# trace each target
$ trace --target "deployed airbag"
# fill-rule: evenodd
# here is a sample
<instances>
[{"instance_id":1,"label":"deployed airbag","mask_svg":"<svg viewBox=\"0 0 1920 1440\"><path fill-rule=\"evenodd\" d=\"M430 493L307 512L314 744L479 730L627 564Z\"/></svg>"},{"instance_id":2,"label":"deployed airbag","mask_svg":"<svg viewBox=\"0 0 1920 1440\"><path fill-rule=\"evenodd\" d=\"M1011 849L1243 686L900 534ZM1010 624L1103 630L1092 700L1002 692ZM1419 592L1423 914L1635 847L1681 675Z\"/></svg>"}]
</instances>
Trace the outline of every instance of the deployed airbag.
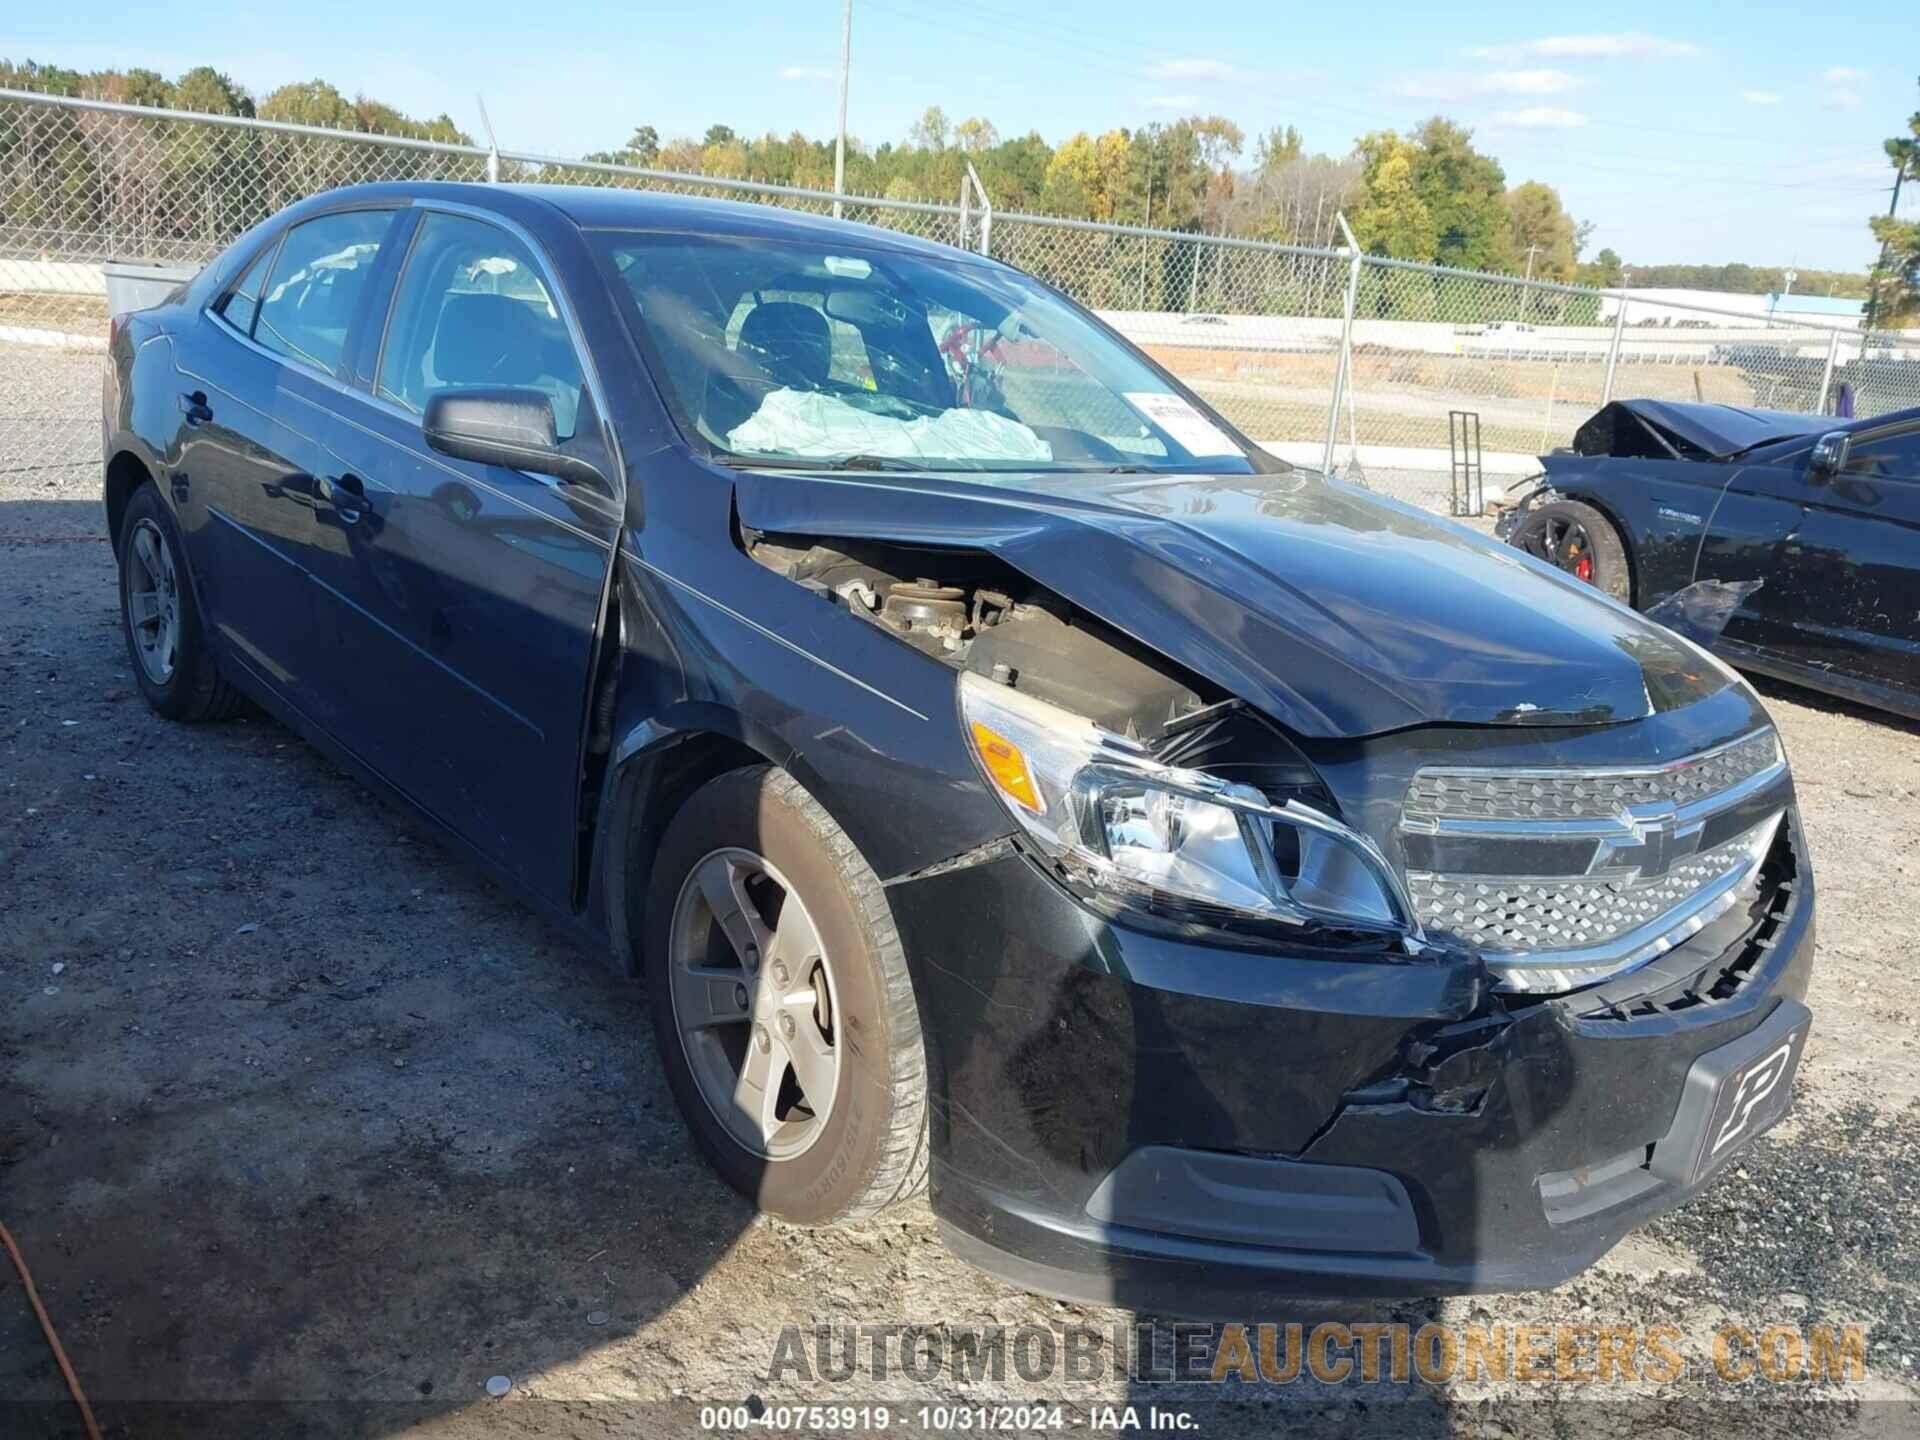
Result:
<instances>
[{"instance_id":1,"label":"deployed airbag","mask_svg":"<svg viewBox=\"0 0 1920 1440\"><path fill-rule=\"evenodd\" d=\"M1025 425L988 411L958 408L909 420L869 412L830 394L782 388L769 393L755 414L728 433L727 446L738 453L830 459L859 454L909 459L1005 462L1047 462L1053 458L1051 446Z\"/></svg>"}]
</instances>

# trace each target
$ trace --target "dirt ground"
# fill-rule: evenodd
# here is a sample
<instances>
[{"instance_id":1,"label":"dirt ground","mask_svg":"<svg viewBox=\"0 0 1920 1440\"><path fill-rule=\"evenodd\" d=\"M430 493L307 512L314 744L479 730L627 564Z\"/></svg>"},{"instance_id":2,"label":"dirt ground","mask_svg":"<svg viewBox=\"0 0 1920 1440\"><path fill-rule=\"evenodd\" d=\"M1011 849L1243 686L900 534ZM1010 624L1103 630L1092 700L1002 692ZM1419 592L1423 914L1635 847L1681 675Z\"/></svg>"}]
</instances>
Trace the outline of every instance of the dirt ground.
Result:
<instances>
[{"instance_id":1,"label":"dirt ground","mask_svg":"<svg viewBox=\"0 0 1920 1440\"><path fill-rule=\"evenodd\" d=\"M1106 1374L1090 1382L767 1379L783 1325L1100 1325L1128 1317L1054 1303L981 1276L945 1253L924 1203L823 1235L761 1221L697 1159L660 1075L642 994L436 847L428 835L264 718L186 729L151 716L130 681L92 473L0 475L0 1212L18 1240L104 1427L116 1434L658 1435L695 1432L699 1403L887 1402L896 1434L917 1431L923 1401L1064 1400L1070 1425L1114 1402L1185 1411L1204 1435L1260 1436L1309 1418L1325 1429L1430 1435L1746 1431L1790 1436L1910 1432L1920 1391L1920 1053L1912 908L1920 873L1920 737L1915 727L1776 687L1765 691L1794 761L1822 888L1814 1028L1790 1120L1704 1197L1631 1238L1591 1272L1551 1293L1396 1306L1322 1306L1264 1319L1439 1319L1461 1325L1673 1325L1687 1366L1674 1382L1259 1383L1188 1389ZM1721 1380L1709 1359L1718 1327L1865 1324L1866 1379L1846 1384ZM63 1385L13 1275L0 1264L0 1434L78 1434Z\"/></svg>"}]
</instances>

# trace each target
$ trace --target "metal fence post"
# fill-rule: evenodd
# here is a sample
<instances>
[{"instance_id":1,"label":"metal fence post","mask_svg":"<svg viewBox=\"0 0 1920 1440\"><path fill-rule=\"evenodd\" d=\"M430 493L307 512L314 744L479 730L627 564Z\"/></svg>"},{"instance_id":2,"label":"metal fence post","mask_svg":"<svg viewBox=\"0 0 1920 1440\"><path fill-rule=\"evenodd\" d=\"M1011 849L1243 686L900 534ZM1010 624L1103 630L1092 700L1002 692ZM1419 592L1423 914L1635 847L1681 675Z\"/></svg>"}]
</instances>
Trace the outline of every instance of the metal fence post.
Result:
<instances>
[{"instance_id":1,"label":"metal fence post","mask_svg":"<svg viewBox=\"0 0 1920 1440\"><path fill-rule=\"evenodd\" d=\"M486 181L491 184L499 184L500 172L500 158L495 134L482 96L476 93L476 101L487 137L488 145L486 159Z\"/></svg>"},{"instance_id":2,"label":"metal fence post","mask_svg":"<svg viewBox=\"0 0 1920 1440\"><path fill-rule=\"evenodd\" d=\"M1821 384L1817 410L1821 414L1827 413L1832 380L1836 365L1837 353L1840 337L1840 332L1836 330L1830 335Z\"/></svg>"},{"instance_id":3,"label":"metal fence post","mask_svg":"<svg viewBox=\"0 0 1920 1440\"><path fill-rule=\"evenodd\" d=\"M992 207L990 199L971 161L966 163L966 176L980 209L978 253L990 255L992 217ZM962 224L964 237L966 208L963 203ZM963 202L966 198L966 186L963 184Z\"/></svg>"},{"instance_id":4,"label":"metal fence post","mask_svg":"<svg viewBox=\"0 0 1920 1440\"><path fill-rule=\"evenodd\" d=\"M1601 405L1610 404L1613 395L1617 365L1621 349L1627 312L1631 302L1627 297L1620 296L1607 358Z\"/></svg>"},{"instance_id":5,"label":"metal fence post","mask_svg":"<svg viewBox=\"0 0 1920 1440\"><path fill-rule=\"evenodd\" d=\"M1363 257L1342 212L1336 212L1336 219L1345 238L1350 261L1349 277L1345 295L1340 345L1328 417L1322 471L1326 476L1332 476L1342 395L1348 380L1352 334L1357 298L1357 290Z\"/></svg>"}]
</instances>

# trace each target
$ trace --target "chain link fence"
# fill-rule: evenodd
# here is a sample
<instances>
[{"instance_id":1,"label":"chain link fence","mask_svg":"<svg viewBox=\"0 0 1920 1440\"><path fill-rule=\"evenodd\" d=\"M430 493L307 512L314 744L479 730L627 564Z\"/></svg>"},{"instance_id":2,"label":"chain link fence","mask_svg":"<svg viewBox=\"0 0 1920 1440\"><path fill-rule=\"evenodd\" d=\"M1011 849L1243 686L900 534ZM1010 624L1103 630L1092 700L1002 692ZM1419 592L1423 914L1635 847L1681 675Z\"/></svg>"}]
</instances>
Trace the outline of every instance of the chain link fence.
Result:
<instances>
[{"instance_id":1,"label":"chain link fence","mask_svg":"<svg viewBox=\"0 0 1920 1440\"><path fill-rule=\"evenodd\" d=\"M952 204L860 197L485 148L0 91L0 475L84 470L99 465L98 403L107 311L102 262L136 260L194 267L283 206L323 189L376 180L522 181L628 187L765 203L874 224L984 252L1042 278L1097 311L1261 443L1302 464L1327 464L1435 510L1449 509L1450 412L1471 412L1489 485L1498 486L1538 470L1536 455L1569 442L1575 428L1607 398L1642 396L1866 416L1920 404L1920 334L1877 334L1355 255L1348 251L992 211L975 180Z\"/></svg>"}]
</instances>

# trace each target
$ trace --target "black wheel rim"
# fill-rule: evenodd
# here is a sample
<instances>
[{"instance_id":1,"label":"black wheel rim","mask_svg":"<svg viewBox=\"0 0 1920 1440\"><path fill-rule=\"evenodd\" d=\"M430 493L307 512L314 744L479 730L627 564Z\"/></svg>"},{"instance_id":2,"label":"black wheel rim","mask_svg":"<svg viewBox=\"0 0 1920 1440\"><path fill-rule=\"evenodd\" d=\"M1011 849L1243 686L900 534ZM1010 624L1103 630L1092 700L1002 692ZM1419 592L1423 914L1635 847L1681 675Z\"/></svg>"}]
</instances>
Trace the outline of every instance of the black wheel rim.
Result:
<instances>
[{"instance_id":1,"label":"black wheel rim","mask_svg":"<svg viewBox=\"0 0 1920 1440\"><path fill-rule=\"evenodd\" d=\"M1587 583L1595 583L1596 573L1591 537L1582 522L1561 516L1547 515L1533 530L1525 547L1528 552Z\"/></svg>"}]
</instances>

